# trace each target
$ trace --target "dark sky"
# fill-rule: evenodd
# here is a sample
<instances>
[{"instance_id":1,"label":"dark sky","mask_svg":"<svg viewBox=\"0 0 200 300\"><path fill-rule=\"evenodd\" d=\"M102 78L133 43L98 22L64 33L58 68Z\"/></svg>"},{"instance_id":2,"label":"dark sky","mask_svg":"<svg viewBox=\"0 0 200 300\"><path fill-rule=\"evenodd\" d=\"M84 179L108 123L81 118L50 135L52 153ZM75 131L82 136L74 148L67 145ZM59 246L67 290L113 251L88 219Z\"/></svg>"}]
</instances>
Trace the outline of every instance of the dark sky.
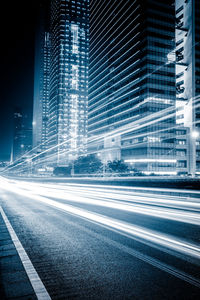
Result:
<instances>
[{"instance_id":1,"label":"dark sky","mask_svg":"<svg viewBox=\"0 0 200 300\"><path fill-rule=\"evenodd\" d=\"M21 0L19 1L2 1L1 4L0 37L1 45L0 78L1 82L0 87L0 160L9 159L13 130L13 111L15 106L21 106L26 111L32 113L33 93L34 42L35 36L36 18L39 6L39 0Z\"/></svg>"}]
</instances>

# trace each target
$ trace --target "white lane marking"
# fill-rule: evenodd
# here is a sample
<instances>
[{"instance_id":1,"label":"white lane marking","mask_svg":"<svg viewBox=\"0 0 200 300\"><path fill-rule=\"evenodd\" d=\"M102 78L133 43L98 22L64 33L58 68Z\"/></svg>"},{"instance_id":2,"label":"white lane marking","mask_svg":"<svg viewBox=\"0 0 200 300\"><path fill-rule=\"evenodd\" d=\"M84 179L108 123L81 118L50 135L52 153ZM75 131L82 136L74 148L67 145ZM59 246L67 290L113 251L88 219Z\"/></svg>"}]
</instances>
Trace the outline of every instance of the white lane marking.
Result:
<instances>
[{"instance_id":1,"label":"white lane marking","mask_svg":"<svg viewBox=\"0 0 200 300\"><path fill-rule=\"evenodd\" d=\"M18 238L4 211L2 207L0 205L0 211L8 230L10 234L12 240L14 244L19 255L23 265L30 281L34 291L38 299L39 300L51 300L51 299L48 293L39 276L29 258L26 252Z\"/></svg>"}]
</instances>

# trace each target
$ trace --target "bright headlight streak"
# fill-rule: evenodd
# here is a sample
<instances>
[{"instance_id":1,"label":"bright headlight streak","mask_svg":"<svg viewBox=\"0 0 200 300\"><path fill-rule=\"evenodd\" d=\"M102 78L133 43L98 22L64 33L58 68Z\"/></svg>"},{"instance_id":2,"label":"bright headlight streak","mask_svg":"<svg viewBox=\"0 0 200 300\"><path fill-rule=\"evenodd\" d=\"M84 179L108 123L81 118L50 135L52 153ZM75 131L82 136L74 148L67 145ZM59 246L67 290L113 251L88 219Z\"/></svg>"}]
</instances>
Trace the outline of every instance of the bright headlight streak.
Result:
<instances>
[{"instance_id":1,"label":"bright headlight streak","mask_svg":"<svg viewBox=\"0 0 200 300\"><path fill-rule=\"evenodd\" d=\"M200 191L196 190L192 190L192 191L185 189L164 188L152 187L144 187L130 186L108 185L95 184L75 183L68 178L68 181L63 183L57 181L56 184L50 183L51 184L46 183L30 182L19 180L12 179L8 179L0 176L1 181L19 185L23 186L28 184L29 187L31 185L36 186L40 186L49 188L62 189L68 189L66 190L72 189L76 190L78 189L95 191L99 190L100 192L104 191L112 193L115 192L124 194L125 192L129 194L134 192L134 194L138 193L137 195L144 195L144 197L148 197L150 195L156 198L158 197L166 199L166 197L174 199L179 199L176 201L188 201L188 202L192 201L200 203L199 199L200 197ZM185 198L184 194L190 194L190 193L198 195L199 198L193 198L186 196ZM86 180L92 180L89 176ZM158 192L160 194L154 194L154 192ZM142 192L146 190L146 193ZM116 179L116 177L113 178ZM49 179L52 180L52 178Z\"/></svg>"},{"instance_id":2,"label":"bright headlight streak","mask_svg":"<svg viewBox=\"0 0 200 300\"><path fill-rule=\"evenodd\" d=\"M142 191L147 191L148 193L152 191L159 192L164 193L162 192L173 193L177 193L178 195L182 194L183 196L185 193L189 193L192 191L189 191L185 189L172 189L168 188L146 187L121 186L117 185L107 185L105 186L98 184L96 186L95 184L95 189L98 188L104 189L108 189L113 190L113 189L118 190L119 193L123 188L123 190L134 191L135 193L135 190ZM71 183L66 182L65 185L66 186L72 186L80 188L79 187L81 186L87 189L90 188L94 188L94 185L92 184L78 183L69 182ZM200 191L194 190L192 193L199 195L200 198ZM162 195L159 195L159 197L162 197ZM87 178L88 180L92 178ZM175 196L170 196L170 197L174 197ZM165 198L166 196L166 195L164 196ZM59 182L58 184L60 185ZM179 195L178 197L180 197ZM167 196L169 197L168 195ZM185 200L185 197L184 198ZM188 200L188 197L187 198Z\"/></svg>"},{"instance_id":3,"label":"bright headlight streak","mask_svg":"<svg viewBox=\"0 0 200 300\"><path fill-rule=\"evenodd\" d=\"M172 209L162 208L157 206L156 208L148 207L144 205L140 204L136 204L120 203L112 198L108 200L108 198L103 200L99 200L99 195L94 193L93 192L93 196L90 192L90 196L84 197L80 194L79 195L72 193L68 191L64 192L59 190L54 191L51 188L47 189L40 186L32 186L23 184L20 188L25 189L33 194L52 198L65 200L67 201L85 204L98 206L110 208L129 212L142 214L150 216L162 218L177 221L198 225L200 225L200 215L196 213L186 212L178 212L177 209ZM103 196L101 198L106 197L106 193L102 192ZM150 201L155 199L149 198Z\"/></svg>"},{"instance_id":4,"label":"bright headlight streak","mask_svg":"<svg viewBox=\"0 0 200 300\"><path fill-rule=\"evenodd\" d=\"M97 197L101 199L105 199L105 201L109 200L117 200L121 202L129 202L125 204L129 204L132 202L142 204L154 205L159 206L179 208L186 209L191 209L188 207L192 207L192 209L200 209L200 203L196 202L194 203L190 201L186 201L186 199L183 201L178 200L178 201L167 199L168 200L156 198L152 195L141 195L141 193L128 194L123 192L123 193L118 192L118 193L113 192L115 191L109 191L105 190L105 191L100 190L100 191L96 190L88 189L87 190L79 188L78 191L75 189L61 187L58 191L58 187L50 185L48 186L41 186L40 184L40 193L46 194L49 190L50 195L54 195L51 193L53 193L52 189L56 190L56 194L58 198L59 197L65 198L67 193L71 192L73 196L76 195L84 196L91 198L95 200L94 197ZM36 192L38 192L38 188L39 186L36 187ZM33 188L32 192L35 192Z\"/></svg>"},{"instance_id":5,"label":"bright headlight streak","mask_svg":"<svg viewBox=\"0 0 200 300\"><path fill-rule=\"evenodd\" d=\"M140 240L142 243L142 240L150 242L153 248L155 243L155 245L170 249L181 253L185 255L188 255L193 257L200 258L200 249L195 244L187 243L179 239L175 239L168 235L158 232L124 222L108 217L95 213L90 212L79 208L74 207L70 205L61 203L38 195L30 195L30 193L17 187L14 187L9 184L4 182L3 189L11 190L19 195L22 195L32 199L38 201L66 212L88 220L93 222L107 227L112 230L116 230L123 234L127 235L131 238L135 238Z\"/></svg>"},{"instance_id":6,"label":"bright headlight streak","mask_svg":"<svg viewBox=\"0 0 200 300\"><path fill-rule=\"evenodd\" d=\"M150 242L154 247L154 244L188 255L198 258L200 258L200 249L196 245L187 243L178 239L173 239L170 235L161 234L152 230L148 230L141 227L137 226L124 222L115 220L115 219L104 216L71 206L71 205L60 203L41 196L35 195L31 195L26 191L15 187L13 191L16 193L38 201L64 211L82 218L107 227L111 229L116 230L120 232L133 238L138 238ZM10 190L11 186L8 184L3 188Z\"/></svg>"},{"instance_id":7,"label":"bright headlight streak","mask_svg":"<svg viewBox=\"0 0 200 300\"><path fill-rule=\"evenodd\" d=\"M87 198L89 193L89 197L96 197L104 199L118 200L121 202L132 202L142 204L170 207L185 209L189 210L190 208L198 210L200 209L200 201L196 198L192 198L184 197L182 198L179 196L177 201L177 196L156 195L156 194L137 192L136 193L134 189L139 190L142 189L137 187L133 188L134 193L133 195L133 191L122 191L119 190L115 191L116 187L114 186L113 188L108 186L105 187L97 185L93 186L84 184L84 185L69 184L63 185L59 184L45 184L29 182L29 183L26 182L16 181L16 184L23 188L27 187L29 190L32 186L32 192L38 191L38 188L41 188L40 192L45 193L53 189L57 190L56 191L56 195L62 192L64 196L65 194L71 192L77 194L81 196L85 193ZM146 188L150 193L151 189ZM127 189L127 186L122 188ZM157 189L163 191L164 189ZM156 189L152 189L152 190L156 190Z\"/></svg>"},{"instance_id":8,"label":"bright headlight streak","mask_svg":"<svg viewBox=\"0 0 200 300\"><path fill-rule=\"evenodd\" d=\"M65 186L59 185L47 184L43 184L28 182L14 181L13 183L24 189L31 190L32 193L39 193L45 195L47 194L53 197L59 197L67 200L67 193L71 192L73 196L77 195L82 196L86 194L84 197L88 198L88 191L89 193L89 198L93 198L92 204L94 204L95 197L99 199L103 199L105 201L113 201L117 200L123 203L126 202L125 204L137 203L141 205L142 204L148 204L143 208L148 208L150 205L161 206L169 208L179 208L187 210L200 210L200 204L197 198L190 198L190 202L188 198L181 198L178 200L171 200L178 197L170 196L165 196L153 194L138 193L134 191L134 195L133 192L117 191L109 190L109 187L104 188L104 189L92 188L86 185L86 189L78 185L73 188L73 187L67 185L67 187ZM55 195L54 190L57 190Z\"/></svg>"}]
</instances>

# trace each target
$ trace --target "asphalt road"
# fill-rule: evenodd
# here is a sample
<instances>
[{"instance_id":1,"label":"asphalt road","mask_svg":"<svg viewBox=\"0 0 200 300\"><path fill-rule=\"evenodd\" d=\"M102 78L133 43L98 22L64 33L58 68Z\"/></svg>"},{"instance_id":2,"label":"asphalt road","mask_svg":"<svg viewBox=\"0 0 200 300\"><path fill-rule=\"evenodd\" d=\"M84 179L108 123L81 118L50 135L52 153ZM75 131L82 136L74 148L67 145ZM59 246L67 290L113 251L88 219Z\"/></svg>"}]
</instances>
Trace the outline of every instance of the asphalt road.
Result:
<instances>
[{"instance_id":1,"label":"asphalt road","mask_svg":"<svg viewBox=\"0 0 200 300\"><path fill-rule=\"evenodd\" d=\"M200 262L200 198L164 195L132 190L128 188L74 184L56 183L43 183L12 180L0 178L0 205L16 234L48 293L52 299L200 299L200 274L199 270Z\"/></svg>"}]
</instances>

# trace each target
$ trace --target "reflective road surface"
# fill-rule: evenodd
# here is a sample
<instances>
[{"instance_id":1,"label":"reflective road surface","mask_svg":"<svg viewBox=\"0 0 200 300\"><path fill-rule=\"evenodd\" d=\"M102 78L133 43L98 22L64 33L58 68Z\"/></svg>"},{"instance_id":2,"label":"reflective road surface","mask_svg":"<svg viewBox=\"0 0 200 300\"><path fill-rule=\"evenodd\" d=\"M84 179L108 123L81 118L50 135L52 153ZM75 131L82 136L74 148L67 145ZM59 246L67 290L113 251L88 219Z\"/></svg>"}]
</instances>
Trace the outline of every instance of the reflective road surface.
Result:
<instances>
[{"instance_id":1,"label":"reflective road surface","mask_svg":"<svg viewBox=\"0 0 200 300\"><path fill-rule=\"evenodd\" d=\"M171 194L160 189L150 189L146 190L124 187L100 186L85 184L50 182L41 183L30 181L8 179L0 177L0 211L11 233L21 257L25 255L27 263L24 263L30 279L38 299L200 299L200 200L198 192L190 197L183 192Z\"/></svg>"}]
</instances>

